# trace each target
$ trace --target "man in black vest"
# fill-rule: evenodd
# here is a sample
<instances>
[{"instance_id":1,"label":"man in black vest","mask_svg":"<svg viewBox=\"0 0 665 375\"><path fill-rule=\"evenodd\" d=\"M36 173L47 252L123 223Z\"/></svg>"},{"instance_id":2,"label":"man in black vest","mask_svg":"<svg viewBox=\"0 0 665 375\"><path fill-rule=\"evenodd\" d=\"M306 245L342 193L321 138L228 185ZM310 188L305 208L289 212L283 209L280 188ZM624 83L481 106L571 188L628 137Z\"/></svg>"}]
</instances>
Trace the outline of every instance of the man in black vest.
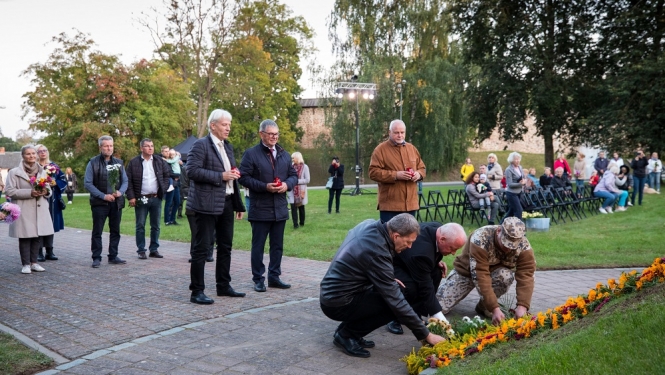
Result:
<instances>
[{"instance_id":1,"label":"man in black vest","mask_svg":"<svg viewBox=\"0 0 665 375\"><path fill-rule=\"evenodd\" d=\"M140 141L141 154L131 160L127 167L128 184L127 195L130 207L135 207L136 227L135 231L138 259L147 259L145 244L145 225L148 214L150 215L150 241L149 245L150 257L157 258L164 258L158 251L159 246L160 222L162 203L162 199L169 186L170 168L161 159L153 157L154 153L154 146L152 140L146 138Z\"/></svg>"},{"instance_id":2,"label":"man in black vest","mask_svg":"<svg viewBox=\"0 0 665 375\"><path fill-rule=\"evenodd\" d=\"M84 183L85 188L90 192L90 202L92 213L93 225L91 242L92 260L93 258L92 268L98 268L101 262L102 246L102 233L107 217L109 221L110 238L108 260L110 264L123 264L127 262L118 257L118 247L120 239L120 224L122 216L122 208L124 208L124 194L128 187L127 177L123 165L123 161L112 156L114 151L113 140L112 136L104 135L98 139L100 154L90 160L86 168ZM111 179L115 180L112 187Z\"/></svg>"}]
</instances>

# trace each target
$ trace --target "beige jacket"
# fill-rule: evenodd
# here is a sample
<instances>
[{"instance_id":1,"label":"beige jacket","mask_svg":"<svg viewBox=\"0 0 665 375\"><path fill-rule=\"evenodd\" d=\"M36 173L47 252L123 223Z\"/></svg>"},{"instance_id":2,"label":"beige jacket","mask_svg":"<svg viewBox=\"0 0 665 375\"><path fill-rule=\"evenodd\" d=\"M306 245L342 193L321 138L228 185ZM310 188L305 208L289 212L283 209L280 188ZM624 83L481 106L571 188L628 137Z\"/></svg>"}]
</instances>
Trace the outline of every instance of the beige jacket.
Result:
<instances>
[{"instance_id":1,"label":"beige jacket","mask_svg":"<svg viewBox=\"0 0 665 375\"><path fill-rule=\"evenodd\" d=\"M30 195L33 189L28 176L21 166L10 170L7 177L6 190L6 196L11 197L12 203L17 204L21 209L21 214L19 218L9 226L9 236L15 238L32 238L54 234L53 223L50 216L48 198L51 194L50 186L47 188L48 192L47 196L36 199ZM46 175L45 171L39 166L37 175L42 177Z\"/></svg>"},{"instance_id":2,"label":"beige jacket","mask_svg":"<svg viewBox=\"0 0 665 375\"><path fill-rule=\"evenodd\" d=\"M487 179L492 189L502 189L501 185L501 181L504 175L503 170L501 166L498 162L495 162L493 168L487 171L486 176L487 174Z\"/></svg>"}]
</instances>

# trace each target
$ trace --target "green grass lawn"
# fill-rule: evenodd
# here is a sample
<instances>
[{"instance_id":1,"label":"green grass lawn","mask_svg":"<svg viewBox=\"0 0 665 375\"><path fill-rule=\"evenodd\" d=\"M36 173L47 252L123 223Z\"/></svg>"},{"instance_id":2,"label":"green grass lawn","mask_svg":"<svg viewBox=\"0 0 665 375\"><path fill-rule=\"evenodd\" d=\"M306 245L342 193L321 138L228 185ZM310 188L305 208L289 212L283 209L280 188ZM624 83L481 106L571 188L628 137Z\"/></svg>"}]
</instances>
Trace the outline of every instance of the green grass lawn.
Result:
<instances>
[{"instance_id":1,"label":"green grass lawn","mask_svg":"<svg viewBox=\"0 0 665 375\"><path fill-rule=\"evenodd\" d=\"M31 374L48 368L53 365L53 361L47 356L25 346L9 334L0 333L0 374Z\"/></svg>"},{"instance_id":2,"label":"green grass lawn","mask_svg":"<svg viewBox=\"0 0 665 375\"><path fill-rule=\"evenodd\" d=\"M663 255L662 233L665 229L665 220L662 213L665 209L665 197L660 195L646 195L643 206L629 208L628 212L621 212L610 215L595 215L582 220L552 226L549 232L529 232L528 237L535 251L539 269L565 269L607 267L627 267L648 265L657 257ZM350 229L365 219L378 219L376 208L377 195L341 196L341 214L327 214L328 190L309 190L309 203L306 207L306 225L298 229L293 228L291 221L287 222L284 247L285 255L318 260L330 260ZM68 206L64 213L66 226L87 229L91 229L91 212L87 197L77 196L73 204ZM180 226L162 226L160 239L189 242L190 237L187 219L179 219ZM250 250L251 245L251 226L246 220L235 222L234 249ZM122 234L134 235L134 208L123 209ZM448 190L444 187L435 187L445 195ZM465 226L469 233L477 227Z\"/></svg>"},{"instance_id":3,"label":"green grass lawn","mask_svg":"<svg viewBox=\"0 0 665 375\"><path fill-rule=\"evenodd\" d=\"M656 374L663 373L662 361L657 358L665 358L665 347L662 340L663 327L665 323L665 284L660 284L609 303L598 313L589 315L578 321L572 322L556 331L552 331L524 340L500 344L463 360L452 363L449 367L439 370L438 374L456 374L463 373L467 375L500 374L529 374L533 375L584 374Z\"/></svg>"}]
</instances>

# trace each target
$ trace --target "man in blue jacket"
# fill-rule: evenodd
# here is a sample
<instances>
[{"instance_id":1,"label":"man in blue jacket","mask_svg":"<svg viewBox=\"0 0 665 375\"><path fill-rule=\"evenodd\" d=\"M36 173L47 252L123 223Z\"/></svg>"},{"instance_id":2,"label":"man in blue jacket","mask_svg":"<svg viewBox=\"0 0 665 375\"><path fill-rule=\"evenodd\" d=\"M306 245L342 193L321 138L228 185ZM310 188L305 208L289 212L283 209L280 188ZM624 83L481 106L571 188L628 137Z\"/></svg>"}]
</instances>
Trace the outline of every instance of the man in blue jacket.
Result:
<instances>
[{"instance_id":1,"label":"man in blue jacket","mask_svg":"<svg viewBox=\"0 0 665 375\"><path fill-rule=\"evenodd\" d=\"M279 128L273 120L265 120L260 124L259 131L261 142L245 151L240 167L241 176L239 180L240 184L248 188L251 196L248 219L252 227L251 263L255 292L265 292L265 266L263 262L263 256L266 239L270 235L270 247L269 251L270 259L268 270L268 287L287 289L291 286L280 280L283 248L283 240L285 224L288 219L288 208L286 192L294 187L297 183L297 174L292 165L290 154L277 143L279 136Z\"/></svg>"}]
</instances>

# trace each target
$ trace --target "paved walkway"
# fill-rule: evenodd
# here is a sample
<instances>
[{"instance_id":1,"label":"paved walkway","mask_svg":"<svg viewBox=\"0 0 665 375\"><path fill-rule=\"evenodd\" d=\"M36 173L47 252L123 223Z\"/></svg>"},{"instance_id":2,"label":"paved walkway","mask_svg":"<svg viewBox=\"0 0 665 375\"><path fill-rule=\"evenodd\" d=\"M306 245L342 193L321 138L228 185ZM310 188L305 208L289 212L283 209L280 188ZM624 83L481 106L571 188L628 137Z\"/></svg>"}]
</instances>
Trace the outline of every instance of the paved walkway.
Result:
<instances>
[{"instance_id":1,"label":"paved walkway","mask_svg":"<svg viewBox=\"0 0 665 375\"><path fill-rule=\"evenodd\" d=\"M7 238L8 225L0 225L0 321L6 331L16 330L19 335L56 358L59 366L43 374L194 374L405 374L405 366L398 360L419 344L409 332L399 336L380 329L367 337L377 342L370 359L351 358L332 345L332 335L337 323L328 319L321 313L318 302L318 285L328 266L327 262L290 258L283 259L283 279L294 286L288 290L269 289L265 294L252 291L249 252L234 250L231 271L234 289L248 293L244 299L215 297L214 288L208 290L215 300L212 306L200 306L189 303L189 283L188 244L164 241L159 251L166 257L159 259L137 260L134 250L134 237L123 236L120 245L120 256L129 261L125 266L110 265L104 260L100 269L90 268L90 231L69 228L55 235L56 252L60 260L43 264L47 272L21 275L17 239ZM597 283L621 275L618 269L538 272L532 311L539 311L563 303L568 296L585 293ZM451 312L451 316L475 315L473 308L479 297L473 294ZM214 267L208 263L206 278L209 283L214 280ZM108 244L108 236L104 235L104 245Z\"/></svg>"}]
</instances>

